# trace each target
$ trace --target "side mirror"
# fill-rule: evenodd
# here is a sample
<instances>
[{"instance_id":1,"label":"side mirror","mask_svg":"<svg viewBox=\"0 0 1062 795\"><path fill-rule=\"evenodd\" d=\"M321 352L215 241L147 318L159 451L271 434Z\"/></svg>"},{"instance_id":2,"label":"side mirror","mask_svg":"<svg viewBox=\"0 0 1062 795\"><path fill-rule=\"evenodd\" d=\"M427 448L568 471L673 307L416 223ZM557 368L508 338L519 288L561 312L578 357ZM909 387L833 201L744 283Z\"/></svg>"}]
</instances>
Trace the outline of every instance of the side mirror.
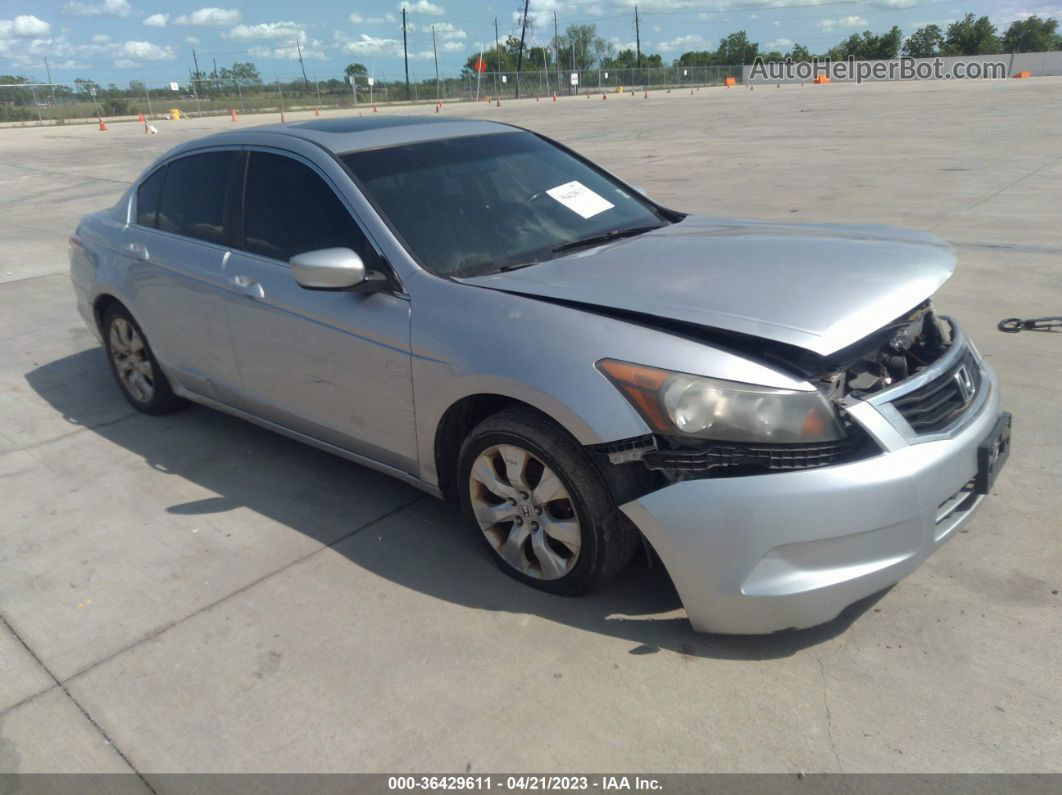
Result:
<instances>
[{"instance_id":1,"label":"side mirror","mask_svg":"<svg viewBox=\"0 0 1062 795\"><path fill-rule=\"evenodd\" d=\"M380 274L367 270L360 256L349 248L328 248L302 253L291 258L290 263L295 281L304 288L322 290L347 290L378 289L382 286L386 286L386 279Z\"/></svg>"}]
</instances>

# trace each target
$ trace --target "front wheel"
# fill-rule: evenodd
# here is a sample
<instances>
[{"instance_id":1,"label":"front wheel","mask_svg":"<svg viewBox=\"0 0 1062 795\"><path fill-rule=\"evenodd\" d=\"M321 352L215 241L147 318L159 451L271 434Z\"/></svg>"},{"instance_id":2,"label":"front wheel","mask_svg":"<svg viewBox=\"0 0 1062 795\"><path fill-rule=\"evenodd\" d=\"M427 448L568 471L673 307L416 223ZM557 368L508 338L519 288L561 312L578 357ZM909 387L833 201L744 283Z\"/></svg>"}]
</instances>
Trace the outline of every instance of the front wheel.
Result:
<instances>
[{"instance_id":1,"label":"front wheel","mask_svg":"<svg viewBox=\"0 0 1062 795\"><path fill-rule=\"evenodd\" d=\"M582 594L609 580L628 563L637 546L637 531L619 514L601 476L583 449L562 430L532 410L512 409L497 413L478 424L463 444L459 462L460 493L463 510L499 567L513 578L546 592L567 595Z\"/></svg>"}]
</instances>

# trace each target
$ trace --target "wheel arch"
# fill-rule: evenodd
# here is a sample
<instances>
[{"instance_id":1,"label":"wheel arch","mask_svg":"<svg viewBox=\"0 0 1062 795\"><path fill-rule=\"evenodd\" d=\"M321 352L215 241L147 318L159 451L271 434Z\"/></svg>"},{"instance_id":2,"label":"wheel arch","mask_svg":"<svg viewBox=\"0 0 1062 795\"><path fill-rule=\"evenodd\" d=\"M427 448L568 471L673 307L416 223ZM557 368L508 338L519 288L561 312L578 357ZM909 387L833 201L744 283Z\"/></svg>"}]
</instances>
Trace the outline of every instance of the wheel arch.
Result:
<instances>
[{"instance_id":1,"label":"wheel arch","mask_svg":"<svg viewBox=\"0 0 1062 795\"><path fill-rule=\"evenodd\" d=\"M436 427L434 442L434 461L440 489L445 497L454 497L458 464L458 454L464 441L475 426L488 417L508 408L522 408L540 415L569 435L577 444L581 444L576 435L548 412L524 400L509 395L485 392L467 395L453 402L443 413Z\"/></svg>"},{"instance_id":2,"label":"wheel arch","mask_svg":"<svg viewBox=\"0 0 1062 795\"><path fill-rule=\"evenodd\" d=\"M103 326L103 320L106 314L112 306L116 305L120 306L132 314L128 306L115 295L104 291L95 297L92 304L92 311L97 329L102 333L104 331Z\"/></svg>"}]
</instances>

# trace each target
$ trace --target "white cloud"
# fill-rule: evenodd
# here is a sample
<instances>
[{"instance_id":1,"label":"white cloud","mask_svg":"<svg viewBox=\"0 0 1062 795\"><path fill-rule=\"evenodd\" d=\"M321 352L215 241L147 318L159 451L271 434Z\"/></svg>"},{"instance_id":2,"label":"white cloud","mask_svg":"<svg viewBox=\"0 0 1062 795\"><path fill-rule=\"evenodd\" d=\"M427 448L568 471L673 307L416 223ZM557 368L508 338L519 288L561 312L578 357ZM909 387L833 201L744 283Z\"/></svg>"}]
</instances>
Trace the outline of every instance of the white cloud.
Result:
<instances>
[{"instance_id":1,"label":"white cloud","mask_svg":"<svg viewBox=\"0 0 1062 795\"><path fill-rule=\"evenodd\" d=\"M868 25L868 20L862 17L852 15L837 19L822 19L816 25L823 30L830 31L838 27L843 28L851 28L864 27Z\"/></svg>"},{"instance_id":2,"label":"white cloud","mask_svg":"<svg viewBox=\"0 0 1062 795\"><path fill-rule=\"evenodd\" d=\"M442 50L449 52L463 52L465 49L465 44L458 41L447 41L442 46Z\"/></svg>"},{"instance_id":3,"label":"white cloud","mask_svg":"<svg viewBox=\"0 0 1062 795\"><path fill-rule=\"evenodd\" d=\"M165 27L169 19L169 14L163 13L155 13L145 18L143 24L154 27Z\"/></svg>"},{"instance_id":4,"label":"white cloud","mask_svg":"<svg viewBox=\"0 0 1062 795\"><path fill-rule=\"evenodd\" d=\"M20 15L11 20L0 20L0 38L4 39L16 37L21 38L31 38L46 35L50 32L51 28L50 24L32 15Z\"/></svg>"},{"instance_id":5,"label":"white cloud","mask_svg":"<svg viewBox=\"0 0 1062 795\"><path fill-rule=\"evenodd\" d=\"M378 24L388 22L395 22L396 18L394 14L389 12L380 16L371 16L367 17L353 11L348 18L351 23L358 24Z\"/></svg>"},{"instance_id":6,"label":"white cloud","mask_svg":"<svg viewBox=\"0 0 1062 795\"><path fill-rule=\"evenodd\" d=\"M789 49L793 46L794 41L790 39L782 37L765 45L765 46L768 51L773 50L777 50L784 51Z\"/></svg>"},{"instance_id":7,"label":"white cloud","mask_svg":"<svg viewBox=\"0 0 1062 795\"><path fill-rule=\"evenodd\" d=\"M274 47L264 46L251 47L248 52L252 57L288 60L297 60L300 56L299 48L294 44ZM322 60L326 58L324 51L320 48L320 43L313 39L302 46L301 57L306 60Z\"/></svg>"},{"instance_id":8,"label":"white cloud","mask_svg":"<svg viewBox=\"0 0 1062 795\"><path fill-rule=\"evenodd\" d=\"M107 44L110 40L110 36L106 34L96 34L91 37L91 41L96 44Z\"/></svg>"},{"instance_id":9,"label":"white cloud","mask_svg":"<svg viewBox=\"0 0 1062 795\"><path fill-rule=\"evenodd\" d=\"M434 29L438 37L444 40L462 40L467 38L467 33L462 29L458 28L451 23L444 22L434 23L430 26Z\"/></svg>"},{"instance_id":10,"label":"white cloud","mask_svg":"<svg viewBox=\"0 0 1062 795\"><path fill-rule=\"evenodd\" d=\"M225 38L240 40L254 40L291 39L297 38L301 40L305 40L305 32L297 23L288 21L261 23L253 25L241 25L221 34Z\"/></svg>"},{"instance_id":11,"label":"white cloud","mask_svg":"<svg viewBox=\"0 0 1062 795\"><path fill-rule=\"evenodd\" d=\"M195 45L200 43L200 38L193 36L188 36L184 38L184 42L188 44Z\"/></svg>"},{"instance_id":12,"label":"white cloud","mask_svg":"<svg viewBox=\"0 0 1062 795\"><path fill-rule=\"evenodd\" d=\"M109 15L123 17L127 16L132 12L132 8L128 0L104 0L98 3L87 3L74 0L65 5L64 9L71 13L84 16Z\"/></svg>"},{"instance_id":13,"label":"white cloud","mask_svg":"<svg viewBox=\"0 0 1062 795\"><path fill-rule=\"evenodd\" d=\"M661 52L671 52L681 50L687 50L691 49L697 45L703 45L705 40L698 34L689 34L691 35L680 36L668 41L664 41L658 42L657 47Z\"/></svg>"},{"instance_id":14,"label":"white cloud","mask_svg":"<svg viewBox=\"0 0 1062 795\"><path fill-rule=\"evenodd\" d=\"M171 46L158 45L151 42L130 40L121 45L121 53L131 59L135 59L139 61L160 61L173 59L176 54Z\"/></svg>"},{"instance_id":15,"label":"white cloud","mask_svg":"<svg viewBox=\"0 0 1062 795\"><path fill-rule=\"evenodd\" d=\"M887 8L908 8L914 6L917 0L869 0L869 5Z\"/></svg>"},{"instance_id":16,"label":"white cloud","mask_svg":"<svg viewBox=\"0 0 1062 795\"><path fill-rule=\"evenodd\" d=\"M355 55L379 55L397 57L401 57L403 53L402 44L398 39L377 37L366 34L359 34L358 39L346 42L342 48L345 53Z\"/></svg>"},{"instance_id":17,"label":"white cloud","mask_svg":"<svg viewBox=\"0 0 1062 795\"><path fill-rule=\"evenodd\" d=\"M849 27L862 27L868 25L868 20L862 17L852 15L854 16L848 16L840 19L839 22L842 26Z\"/></svg>"},{"instance_id":18,"label":"white cloud","mask_svg":"<svg viewBox=\"0 0 1062 795\"><path fill-rule=\"evenodd\" d=\"M617 51L630 50L634 51L636 48L636 41L623 42L619 37L612 37L609 41Z\"/></svg>"},{"instance_id":19,"label":"white cloud","mask_svg":"<svg viewBox=\"0 0 1062 795\"><path fill-rule=\"evenodd\" d=\"M172 22L177 25L210 26L218 26L231 25L237 23L241 20L241 13L236 9L225 9L214 7L205 7L197 10L188 15L182 15L175 18Z\"/></svg>"},{"instance_id":20,"label":"white cloud","mask_svg":"<svg viewBox=\"0 0 1062 795\"><path fill-rule=\"evenodd\" d=\"M412 2L405 0L398 7L403 8L412 13L419 13L429 15L443 15L445 12L444 8L427 0L416 0Z\"/></svg>"}]
</instances>

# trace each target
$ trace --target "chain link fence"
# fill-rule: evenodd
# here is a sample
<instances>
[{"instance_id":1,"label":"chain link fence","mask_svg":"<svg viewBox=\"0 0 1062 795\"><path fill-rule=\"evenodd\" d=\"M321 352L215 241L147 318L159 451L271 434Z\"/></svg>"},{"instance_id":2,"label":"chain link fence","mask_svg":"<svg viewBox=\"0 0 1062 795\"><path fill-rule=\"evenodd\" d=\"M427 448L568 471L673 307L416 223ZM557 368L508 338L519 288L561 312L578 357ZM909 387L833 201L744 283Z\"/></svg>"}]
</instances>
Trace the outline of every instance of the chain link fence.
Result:
<instances>
[{"instance_id":1,"label":"chain link fence","mask_svg":"<svg viewBox=\"0 0 1062 795\"><path fill-rule=\"evenodd\" d=\"M543 97L674 89L722 85L729 76L741 81L741 66L631 68L627 69L562 69L482 74L465 70L459 74L426 77L411 73L408 88L404 76L386 75L323 78L246 82L212 79L167 83L130 82L126 88L81 79L73 83L0 83L0 123L33 124L59 124L96 119L138 118L141 113L147 120L238 113L275 113L312 109L349 109L405 103L424 103Z\"/></svg>"}]
</instances>

